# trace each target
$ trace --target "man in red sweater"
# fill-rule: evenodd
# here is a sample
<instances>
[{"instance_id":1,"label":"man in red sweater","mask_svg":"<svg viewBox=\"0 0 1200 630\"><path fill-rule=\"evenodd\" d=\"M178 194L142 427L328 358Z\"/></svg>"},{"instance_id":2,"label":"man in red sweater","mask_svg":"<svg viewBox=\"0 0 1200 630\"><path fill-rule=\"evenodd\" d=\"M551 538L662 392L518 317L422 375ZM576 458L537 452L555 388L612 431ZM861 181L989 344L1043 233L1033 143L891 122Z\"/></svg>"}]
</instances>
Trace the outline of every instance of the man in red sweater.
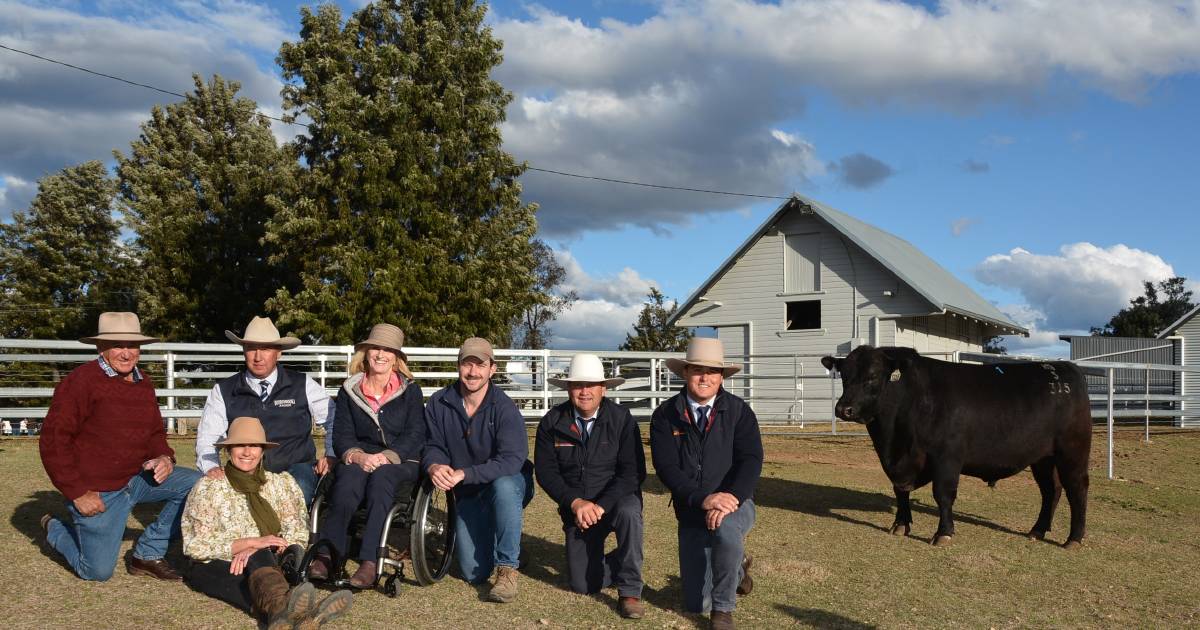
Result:
<instances>
[{"instance_id":1,"label":"man in red sweater","mask_svg":"<svg viewBox=\"0 0 1200 630\"><path fill-rule=\"evenodd\" d=\"M98 335L79 340L96 346L100 357L75 369L57 386L41 432L40 451L43 465L56 488L66 497L71 523L45 515L41 520L49 544L61 554L83 580L108 580L114 572L129 513L135 504L164 502L163 510L137 541L126 568L131 575L148 575L163 580L182 579L163 559L171 539L180 536L180 509L201 473L191 469L174 467L174 451L167 445L164 425L152 383L137 367L141 345L159 340L141 334L139 321L135 313L101 313Z\"/></svg>"}]
</instances>

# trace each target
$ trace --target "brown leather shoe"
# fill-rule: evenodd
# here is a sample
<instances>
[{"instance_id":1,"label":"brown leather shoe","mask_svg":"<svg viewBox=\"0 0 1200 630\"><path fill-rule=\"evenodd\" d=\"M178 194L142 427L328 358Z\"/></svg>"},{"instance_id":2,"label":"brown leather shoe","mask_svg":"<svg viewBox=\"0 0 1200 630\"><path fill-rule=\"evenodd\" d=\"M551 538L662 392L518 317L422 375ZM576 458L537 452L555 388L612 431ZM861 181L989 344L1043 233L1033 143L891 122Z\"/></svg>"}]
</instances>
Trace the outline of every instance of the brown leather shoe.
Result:
<instances>
[{"instance_id":1,"label":"brown leather shoe","mask_svg":"<svg viewBox=\"0 0 1200 630\"><path fill-rule=\"evenodd\" d=\"M641 619L644 614L644 607L639 598L626 596L619 597L618 609L621 616L627 619Z\"/></svg>"},{"instance_id":2,"label":"brown leather shoe","mask_svg":"<svg viewBox=\"0 0 1200 630\"><path fill-rule=\"evenodd\" d=\"M731 612L717 611L712 611L710 617L710 630L734 630L735 626L733 620Z\"/></svg>"},{"instance_id":3,"label":"brown leather shoe","mask_svg":"<svg viewBox=\"0 0 1200 630\"><path fill-rule=\"evenodd\" d=\"M752 565L753 558L749 553L745 553L743 559L741 567L742 568L743 576L736 589L737 595L747 595L753 590L753 580L749 571Z\"/></svg>"},{"instance_id":4,"label":"brown leather shoe","mask_svg":"<svg viewBox=\"0 0 1200 630\"><path fill-rule=\"evenodd\" d=\"M349 580L349 584L352 588L359 589L368 589L374 587L377 577L377 563L374 561L362 561L356 571Z\"/></svg>"},{"instance_id":5,"label":"brown leather shoe","mask_svg":"<svg viewBox=\"0 0 1200 630\"><path fill-rule=\"evenodd\" d=\"M130 575L142 575L149 576L166 581L182 581L182 576L173 569L163 559L149 560L144 560L131 556L127 566L127 570Z\"/></svg>"},{"instance_id":6,"label":"brown leather shoe","mask_svg":"<svg viewBox=\"0 0 1200 630\"><path fill-rule=\"evenodd\" d=\"M324 580L328 579L332 560L327 554L315 554L310 563L307 570L307 575L310 579L319 580Z\"/></svg>"}]
</instances>

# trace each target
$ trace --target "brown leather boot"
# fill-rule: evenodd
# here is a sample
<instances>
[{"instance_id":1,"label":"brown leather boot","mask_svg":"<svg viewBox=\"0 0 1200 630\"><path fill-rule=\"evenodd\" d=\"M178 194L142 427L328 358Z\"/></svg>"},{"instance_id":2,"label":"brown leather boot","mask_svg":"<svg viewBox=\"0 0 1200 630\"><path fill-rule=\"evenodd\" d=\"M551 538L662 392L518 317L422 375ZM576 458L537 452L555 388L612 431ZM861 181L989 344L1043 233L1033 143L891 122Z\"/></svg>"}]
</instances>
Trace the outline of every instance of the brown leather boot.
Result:
<instances>
[{"instance_id":1,"label":"brown leather boot","mask_svg":"<svg viewBox=\"0 0 1200 630\"><path fill-rule=\"evenodd\" d=\"M247 580L253 608L266 619L266 629L271 630L290 630L294 624L289 617L288 604L289 586L283 572L277 567L261 567L253 572Z\"/></svg>"}]
</instances>

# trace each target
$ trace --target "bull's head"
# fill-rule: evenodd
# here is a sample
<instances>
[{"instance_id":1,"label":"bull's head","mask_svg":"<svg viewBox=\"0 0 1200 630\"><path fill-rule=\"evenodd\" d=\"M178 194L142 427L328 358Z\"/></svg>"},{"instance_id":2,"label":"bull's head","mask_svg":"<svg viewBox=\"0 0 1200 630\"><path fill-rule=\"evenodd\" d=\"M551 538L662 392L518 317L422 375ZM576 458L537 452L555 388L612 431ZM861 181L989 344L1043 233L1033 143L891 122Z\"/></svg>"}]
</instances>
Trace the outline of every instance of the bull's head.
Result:
<instances>
[{"instance_id":1,"label":"bull's head","mask_svg":"<svg viewBox=\"0 0 1200 630\"><path fill-rule=\"evenodd\" d=\"M900 386L905 374L918 354L910 348L876 348L869 346L859 346L843 359L826 356L820 361L827 369L839 371L843 384L843 393L835 407L835 415L845 420L868 424L878 417L880 409L880 400L887 388Z\"/></svg>"}]
</instances>

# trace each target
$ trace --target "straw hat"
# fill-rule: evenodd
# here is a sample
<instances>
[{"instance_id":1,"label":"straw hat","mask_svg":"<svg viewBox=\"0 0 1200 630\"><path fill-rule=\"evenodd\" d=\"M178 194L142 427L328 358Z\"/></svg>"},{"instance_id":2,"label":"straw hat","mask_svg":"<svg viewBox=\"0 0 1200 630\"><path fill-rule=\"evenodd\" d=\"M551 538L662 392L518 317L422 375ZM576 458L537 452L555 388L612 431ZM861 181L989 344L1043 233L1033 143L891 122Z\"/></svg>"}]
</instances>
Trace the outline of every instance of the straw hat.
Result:
<instances>
[{"instance_id":1,"label":"straw hat","mask_svg":"<svg viewBox=\"0 0 1200 630\"><path fill-rule=\"evenodd\" d=\"M141 343L151 343L160 341L160 339L146 336L141 333L139 317L134 313L130 312L105 312L100 314L98 322L98 334L91 337L79 338L80 342L94 345L100 341L131 341Z\"/></svg>"},{"instance_id":2,"label":"straw hat","mask_svg":"<svg viewBox=\"0 0 1200 630\"><path fill-rule=\"evenodd\" d=\"M392 350L398 354L401 359L407 362L407 357L402 348L405 339L403 331L399 327L385 323L380 323L373 326L367 339L354 345L356 351L363 350L365 346L374 346Z\"/></svg>"},{"instance_id":3,"label":"straw hat","mask_svg":"<svg viewBox=\"0 0 1200 630\"><path fill-rule=\"evenodd\" d=\"M278 447L278 443L267 441L264 428L258 418L250 417L238 417L231 422L228 428L227 437L214 445L221 447L244 446L260 446L266 449Z\"/></svg>"},{"instance_id":4,"label":"straw hat","mask_svg":"<svg viewBox=\"0 0 1200 630\"><path fill-rule=\"evenodd\" d=\"M729 377L742 369L741 364L725 362L722 342L716 338L693 337L689 343L685 359L669 358L665 361L669 370L678 376L683 377L684 368L688 365L695 365L722 369L724 377Z\"/></svg>"},{"instance_id":5,"label":"straw hat","mask_svg":"<svg viewBox=\"0 0 1200 630\"><path fill-rule=\"evenodd\" d=\"M570 383L602 383L607 387L623 384L626 379L620 377L606 378L601 360L596 354L580 353L572 357L567 375L561 378L548 378L546 382L561 388L567 388Z\"/></svg>"},{"instance_id":6,"label":"straw hat","mask_svg":"<svg viewBox=\"0 0 1200 630\"><path fill-rule=\"evenodd\" d=\"M246 328L244 337L240 338L230 330L225 331L226 337L236 343L244 346L248 344L277 347L281 350L293 349L301 343L298 338L289 336L281 337L277 329L270 318L264 317L254 317Z\"/></svg>"}]
</instances>

